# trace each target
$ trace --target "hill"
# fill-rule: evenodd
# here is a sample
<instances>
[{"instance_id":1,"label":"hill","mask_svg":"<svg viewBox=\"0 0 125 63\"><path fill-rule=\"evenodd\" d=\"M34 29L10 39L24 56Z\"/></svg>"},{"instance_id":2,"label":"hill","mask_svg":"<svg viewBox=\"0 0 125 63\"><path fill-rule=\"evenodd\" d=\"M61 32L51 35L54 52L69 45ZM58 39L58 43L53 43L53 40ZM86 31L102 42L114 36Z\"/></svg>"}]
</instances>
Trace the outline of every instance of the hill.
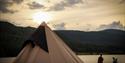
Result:
<instances>
[{"instance_id":1,"label":"hill","mask_svg":"<svg viewBox=\"0 0 125 63\"><path fill-rule=\"evenodd\" d=\"M62 38L63 38L63 39L73 50L78 52L79 53L88 52L92 54L95 53L99 53L101 52L110 54L114 54L119 53L119 54L121 53L125 53L125 45L124 47L125 39L124 41L125 37L125 31L110 29L109 30L97 31L90 32L76 31L66 30L68 31L64 30L56 31L57 34Z\"/></svg>"},{"instance_id":2,"label":"hill","mask_svg":"<svg viewBox=\"0 0 125 63\"><path fill-rule=\"evenodd\" d=\"M55 30L56 33L65 41L68 46L69 44L69 47L78 54L97 54L101 52L101 53L112 54L125 54L125 45L124 47L125 39L124 41L125 37L125 31L112 29L107 29L109 30L98 31L86 32L82 31L68 30ZM18 27L10 23L6 22L4 22L0 21L0 57L2 57L11 56L9 57L15 56L19 53L24 42L35 30L35 28L29 27Z\"/></svg>"}]
</instances>

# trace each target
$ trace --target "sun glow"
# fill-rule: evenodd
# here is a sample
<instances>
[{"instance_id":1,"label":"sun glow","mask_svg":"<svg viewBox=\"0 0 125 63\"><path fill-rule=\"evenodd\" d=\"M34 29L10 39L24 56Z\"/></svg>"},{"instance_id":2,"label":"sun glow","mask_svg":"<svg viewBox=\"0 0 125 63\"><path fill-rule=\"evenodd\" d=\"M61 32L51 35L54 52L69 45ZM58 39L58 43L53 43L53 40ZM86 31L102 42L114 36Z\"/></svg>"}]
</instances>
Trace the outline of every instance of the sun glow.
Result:
<instances>
[{"instance_id":1,"label":"sun glow","mask_svg":"<svg viewBox=\"0 0 125 63\"><path fill-rule=\"evenodd\" d=\"M51 20L52 20L52 15L50 13L46 12L37 12L33 14L32 17L33 21L39 24L42 22L47 22Z\"/></svg>"}]
</instances>

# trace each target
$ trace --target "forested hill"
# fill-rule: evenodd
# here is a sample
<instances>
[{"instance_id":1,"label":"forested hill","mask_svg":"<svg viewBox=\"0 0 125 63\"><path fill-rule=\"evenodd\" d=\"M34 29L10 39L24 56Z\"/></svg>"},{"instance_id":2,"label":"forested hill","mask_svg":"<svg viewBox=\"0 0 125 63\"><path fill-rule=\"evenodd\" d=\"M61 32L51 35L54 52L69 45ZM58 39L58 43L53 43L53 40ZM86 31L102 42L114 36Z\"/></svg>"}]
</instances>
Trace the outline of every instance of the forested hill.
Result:
<instances>
[{"instance_id":1,"label":"forested hill","mask_svg":"<svg viewBox=\"0 0 125 63\"><path fill-rule=\"evenodd\" d=\"M83 54L87 53L92 54L96 53L96 54L101 52L104 53L113 53L118 54L125 53L125 45L124 47L125 39L124 41L125 37L125 31L110 29L107 30L99 31L86 32L82 31L66 30L57 30L55 31L72 49L74 51L77 53L81 53ZM4 22L0 21L0 57L11 56L16 56L19 52L22 46L22 45L27 38L35 31L35 28L29 27L18 27L10 23L6 22Z\"/></svg>"}]
</instances>

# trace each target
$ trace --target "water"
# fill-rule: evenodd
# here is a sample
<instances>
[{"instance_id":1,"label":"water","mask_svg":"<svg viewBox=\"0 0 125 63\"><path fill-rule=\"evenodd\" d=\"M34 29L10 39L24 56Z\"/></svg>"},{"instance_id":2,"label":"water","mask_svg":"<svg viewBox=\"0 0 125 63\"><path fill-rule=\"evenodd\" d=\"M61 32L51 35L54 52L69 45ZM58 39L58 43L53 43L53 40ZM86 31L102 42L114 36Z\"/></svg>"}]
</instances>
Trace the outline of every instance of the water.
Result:
<instances>
[{"instance_id":1,"label":"water","mask_svg":"<svg viewBox=\"0 0 125 63\"><path fill-rule=\"evenodd\" d=\"M118 63L125 63L125 55L103 55L104 61L103 63L114 63L111 61L113 61L112 57L114 57L118 58ZM84 62L85 63L97 63L97 62L99 55L78 55L79 58L80 56L80 60L81 58Z\"/></svg>"}]
</instances>

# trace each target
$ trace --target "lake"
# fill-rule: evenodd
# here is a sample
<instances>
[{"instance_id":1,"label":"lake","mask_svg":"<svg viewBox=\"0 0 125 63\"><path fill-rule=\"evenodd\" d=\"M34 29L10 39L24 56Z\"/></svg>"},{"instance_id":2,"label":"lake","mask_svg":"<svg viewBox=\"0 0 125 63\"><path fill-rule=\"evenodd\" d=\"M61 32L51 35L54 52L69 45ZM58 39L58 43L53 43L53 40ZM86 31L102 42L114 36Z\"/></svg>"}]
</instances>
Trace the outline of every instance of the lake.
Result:
<instances>
[{"instance_id":1,"label":"lake","mask_svg":"<svg viewBox=\"0 0 125 63\"><path fill-rule=\"evenodd\" d=\"M125 55L103 55L104 61L104 63L112 63L113 59L111 58L114 57L118 58L118 63L125 63ZM77 56L85 62L83 63L97 63L97 62L99 55L79 55Z\"/></svg>"}]
</instances>

